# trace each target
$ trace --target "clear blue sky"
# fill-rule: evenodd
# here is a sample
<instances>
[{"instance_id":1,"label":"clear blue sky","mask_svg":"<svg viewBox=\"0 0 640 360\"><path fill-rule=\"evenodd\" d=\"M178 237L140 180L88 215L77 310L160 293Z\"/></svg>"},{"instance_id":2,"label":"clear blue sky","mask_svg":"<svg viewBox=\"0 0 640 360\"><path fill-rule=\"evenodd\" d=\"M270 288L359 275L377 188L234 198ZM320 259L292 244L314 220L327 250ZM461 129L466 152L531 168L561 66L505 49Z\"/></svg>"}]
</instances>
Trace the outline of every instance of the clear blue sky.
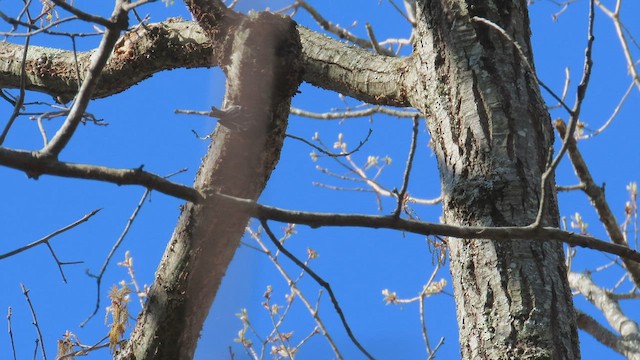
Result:
<instances>
[{"instance_id":1,"label":"clear blue sky","mask_svg":"<svg viewBox=\"0 0 640 360\"><path fill-rule=\"evenodd\" d=\"M56 341L67 329L75 332L84 344L93 344L107 332L103 319L108 286L129 278L125 269L115 265L128 249L134 258L138 282L149 284L178 217L180 201L155 192L143 208L104 278L100 313L83 329L77 327L92 311L95 303L95 283L84 271L98 272L106 255L124 227L145 189L45 176L34 182L18 171L0 168L2 183L0 210L0 254L35 240L99 208L104 209L90 221L51 241L61 260L85 262L63 268L70 282L64 284L53 259L44 245L0 262L0 311L13 308L12 325L19 359L31 357L36 336L19 283L28 287L45 340L49 358L54 358ZM383 304L381 290L387 288L404 298L416 297L434 268L424 237L381 230L345 229L311 229L301 226L286 246L302 258L309 246L321 255L311 263L314 270L330 282L359 341L379 359L425 359L417 303L400 306ZM216 126L214 120L173 114L175 108L203 110L220 103L224 93L224 79L218 70L197 69L163 72L121 94L93 102L87 110L110 124L106 127L82 126L60 159L117 167L136 167L144 164L146 169L164 176L186 166L189 170L173 180L190 185L208 143L194 137L192 129L204 136ZM234 314L247 307L251 320L264 337L272 326L260 304L267 285L274 286L273 301L284 305L287 285L264 255L242 245L228 271L202 335L195 359L229 359L229 345L239 360L246 356L234 339L242 325ZM380 213L372 193L335 191L311 185L315 182L347 187L362 185L338 181L315 170L316 164L343 173L329 158L311 162L308 146L288 138L282 157L260 201L265 204L300 210L386 214L393 210L394 202L386 198ZM565 66L571 69L570 105L581 73L586 36L586 0L573 3L555 22L550 16L560 9L549 1L539 1L530 7L536 67L540 78L559 93L563 87ZM605 133L580 145L597 182L606 182L608 200L621 221L628 182L640 180L637 135L640 131L638 91L634 90L618 117ZM373 128L372 138L353 159L363 165L368 155L389 156L394 160L378 180L388 188L400 187L411 131L410 121L378 115L370 119L352 119L341 122L291 118L288 133L308 139L317 131L326 144L333 144L340 132L353 148ZM598 10L596 22L595 69L581 118L591 128L598 128L608 117L631 81L611 22ZM370 21L379 39L409 36L409 27L387 1L353 0L346 2L310 1L329 20L350 28L356 34L366 38L364 23ZM454 302L450 295L443 294L426 299L427 324L432 345L445 336L445 343L438 353L440 359L459 358ZM429 137L422 124L410 193L416 197L433 198L439 195L439 180L433 155L427 145ZM304 84L293 106L319 112L360 104L355 99L340 99L338 95ZM362 357L349 341L324 293L319 310L330 332L348 360ZM583 194L560 194L561 214L568 217L579 210L595 236L605 235ZM42 144L36 123L22 116L16 123L5 146L34 150ZM307 335L314 325L306 309L297 302L282 330L293 331L298 340ZM190 17L181 1L169 8L158 2L144 7L139 12L151 14L151 21L160 21L170 16ZM332 354L323 337L316 336L302 348L300 359L332 359ZM607 264L607 258L590 250L580 250L573 269L580 270ZM584 360L616 355L581 332ZM626 1L622 17L632 34L640 35L640 26L633 15L640 13L640 3ZM286 1L243 1L239 5L240 10L283 7ZM557 184L573 186L577 181L566 161L558 171ZM612 287L621 273L614 269L593 275L602 286ZM70 48L68 38L34 37L35 44ZM414 206L422 220L437 221L441 208ZM300 285L307 297L316 303L318 286L306 277ZM14 15L22 2L14 0L0 0L2 11ZM0 336L0 359L11 358L7 332ZM111 2L82 8L108 15L111 11ZM622 306L634 319L640 319L639 307L631 301ZM594 308L578 297L576 305L601 320ZM80 39L80 49L93 49L99 38ZM0 102L0 113L5 120L12 111L6 102ZM318 29L303 12L296 20L314 29ZM51 136L62 119L44 124ZM30 93L27 101L49 101L48 97ZM295 277L300 271L283 258L286 269ZM96 359L109 358L105 349L90 356ZM552 117L568 118L563 112L554 111ZM132 313L140 310L136 300L131 303ZM436 278L449 278L447 267ZM278 235L284 225L271 223ZM87 24L77 23L86 32ZM451 295L451 284L444 289Z\"/></svg>"}]
</instances>

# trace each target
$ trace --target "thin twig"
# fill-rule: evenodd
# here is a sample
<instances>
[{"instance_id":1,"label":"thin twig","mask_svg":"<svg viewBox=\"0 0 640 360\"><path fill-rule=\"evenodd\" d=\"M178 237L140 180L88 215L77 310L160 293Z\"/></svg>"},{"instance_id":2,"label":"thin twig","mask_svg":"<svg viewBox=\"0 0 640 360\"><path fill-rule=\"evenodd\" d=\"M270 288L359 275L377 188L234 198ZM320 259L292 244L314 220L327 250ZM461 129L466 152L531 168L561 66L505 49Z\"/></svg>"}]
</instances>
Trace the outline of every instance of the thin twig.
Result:
<instances>
[{"instance_id":1,"label":"thin twig","mask_svg":"<svg viewBox=\"0 0 640 360\"><path fill-rule=\"evenodd\" d=\"M574 134L588 86L593 65L592 56L593 43L595 38L593 33L594 27L594 0L590 0L590 4L587 46L585 52L583 76L576 90L576 102L570 112L570 117L567 131L563 139L563 142L560 150L554 159L548 165L541 178L541 188L539 206L537 216L533 226L543 227L543 219L546 209L547 195L546 197L547 190L550 186L550 179L555 170L566 153L569 141L574 135Z\"/></svg>"},{"instance_id":2,"label":"thin twig","mask_svg":"<svg viewBox=\"0 0 640 360\"><path fill-rule=\"evenodd\" d=\"M87 270L87 275L95 279L97 284L97 289L96 304L94 310L79 326L83 327L96 315L100 308L101 286L102 279L111 260L117 250L124 240L138 214L152 190L152 189L147 188L141 197L137 205L130 216L123 230L111 249L104 262L98 275L91 274ZM186 169L181 169L164 177L165 178L169 178L175 175L186 171Z\"/></svg>"},{"instance_id":3,"label":"thin twig","mask_svg":"<svg viewBox=\"0 0 640 360\"><path fill-rule=\"evenodd\" d=\"M377 40L371 24L367 22L365 25L371 44L373 48L378 54L383 55L384 55L383 49L379 44Z\"/></svg>"},{"instance_id":4,"label":"thin twig","mask_svg":"<svg viewBox=\"0 0 640 360\"><path fill-rule=\"evenodd\" d=\"M8 333L12 350L13 358L15 360L17 360L17 358L14 340L13 334L11 321L12 313L12 309L9 305L7 315L8 330Z\"/></svg>"},{"instance_id":5,"label":"thin twig","mask_svg":"<svg viewBox=\"0 0 640 360\"><path fill-rule=\"evenodd\" d=\"M104 274L111 259L125 238L132 224L151 191L150 189L146 189L132 214L129 218L122 232L112 247L103 264L100 271L97 275L91 274L87 269L87 275L95 279L97 286L96 304L94 310L79 326L83 327L96 315L100 308L101 288L101 282Z\"/></svg>"},{"instance_id":6,"label":"thin twig","mask_svg":"<svg viewBox=\"0 0 640 360\"><path fill-rule=\"evenodd\" d=\"M290 134L286 134L285 136L302 142L310 146L324 154L330 157L344 157L349 156L360 150L360 149L369 139L373 131L372 129L369 129L368 133L364 140L361 140L356 148L348 152L344 153L334 153L326 150L314 144L303 138Z\"/></svg>"},{"instance_id":7,"label":"thin twig","mask_svg":"<svg viewBox=\"0 0 640 360\"><path fill-rule=\"evenodd\" d=\"M20 84L19 95L14 104L14 108L12 113L9 118L0 136L0 146L3 144L9 131L15 120L18 116L23 105L25 96L26 78L26 60L30 42L30 37L27 37L24 48L23 53L21 65Z\"/></svg>"},{"instance_id":8,"label":"thin twig","mask_svg":"<svg viewBox=\"0 0 640 360\"><path fill-rule=\"evenodd\" d=\"M625 36L624 35L624 28L620 20L620 12L621 0L617 0L614 12L604 6L599 0L596 1L601 10L613 21L616 32L621 45L622 46L623 54L627 63L627 67L630 74L638 89L640 90L640 75L633 60L629 46Z\"/></svg>"},{"instance_id":9,"label":"thin twig","mask_svg":"<svg viewBox=\"0 0 640 360\"><path fill-rule=\"evenodd\" d=\"M618 104L615 108L613 112L607 120L601 127L594 131L590 134L581 136L580 139L588 139L598 135L604 131L611 124L618 114L634 87L635 83L632 81L630 85L625 93L622 97Z\"/></svg>"},{"instance_id":10,"label":"thin twig","mask_svg":"<svg viewBox=\"0 0 640 360\"><path fill-rule=\"evenodd\" d=\"M46 243L52 238L73 228L88 220L102 209L96 209L87 214L80 219L75 222L60 229L42 238L27 245L23 246L19 248L3 254L0 254L0 260L4 259L22 252L41 244Z\"/></svg>"},{"instance_id":11,"label":"thin twig","mask_svg":"<svg viewBox=\"0 0 640 360\"><path fill-rule=\"evenodd\" d=\"M127 12L122 9L125 0L116 0L116 4L112 16L113 22L108 20L108 24L102 24L107 27L105 33L98 48L92 56L92 59L84 79L69 113L65 121L50 142L40 152L40 156L52 158L56 158L70 140L81 120L96 87L102 70L106 64L118 40L121 30L127 29ZM52 0L58 5L71 12L68 8L76 9L60 0ZM74 14L80 17L79 13Z\"/></svg>"},{"instance_id":12,"label":"thin twig","mask_svg":"<svg viewBox=\"0 0 640 360\"><path fill-rule=\"evenodd\" d=\"M44 360L48 359L47 358L43 338L41 330L37 320L37 316L32 303L29 296L29 290L25 288L21 282L20 286L25 297L31 313L32 315L32 324L35 326L40 344L43 357Z\"/></svg>"},{"instance_id":13,"label":"thin twig","mask_svg":"<svg viewBox=\"0 0 640 360\"><path fill-rule=\"evenodd\" d=\"M412 168L413 161L415 154L417 146L417 141L419 126L419 119L417 115L414 118L412 135L409 153L403 178L402 186L398 196L397 206L393 213L393 217L399 217L401 212L404 208L406 199L405 198L407 192L410 175Z\"/></svg>"},{"instance_id":14,"label":"thin twig","mask_svg":"<svg viewBox=\"0 0 640 360\"><path fill-rule=\"evenodd\" d=\"M329 284L287 250L277 239L269 227L266 219L260 218L261 225L264 229L269 238L280 251L298 266L311 276L319 285L325 289L330 297L336 311L339 316L344 327L349 337L356 347L369 359L374 359L358 341L353 334L348 324L345 316Z\"/></svg>"},{"instance_id":15,"label":"thin twig","mask_svg":"<svg viewBox=\"0 0 640 360\"><path fill-rule=\"evenodd\" d=\"M303 0L296 0L295 5L306 10L323 29L336 35L341 38L351 42L365 49L370 49L373 47L371 43L365 39L357 37L347 30L327 20L314 8L305 1ZM386 49L382 49L382 53L387 56L397 56L393 52Z\"/></svg>"}]
</instances>

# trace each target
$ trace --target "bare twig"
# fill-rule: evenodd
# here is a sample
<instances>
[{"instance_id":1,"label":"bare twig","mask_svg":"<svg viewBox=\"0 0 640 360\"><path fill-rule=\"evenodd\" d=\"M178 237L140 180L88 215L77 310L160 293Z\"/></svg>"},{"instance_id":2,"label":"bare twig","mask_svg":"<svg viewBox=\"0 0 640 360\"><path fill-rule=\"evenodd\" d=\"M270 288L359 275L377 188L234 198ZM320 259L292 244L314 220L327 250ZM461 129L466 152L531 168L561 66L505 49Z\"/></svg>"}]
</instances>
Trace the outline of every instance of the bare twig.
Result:
<instances>
[{"instance_id":1,"label":"bare twig","mask_svg":"<svg viewBox=\"0 0 640 360\"><path fill-rule=\"evenodd\" d=\"M384 55L384 49L380 46L378 41L377 40L371 24L367 22L365 25L371 44L371 45L375 51L379 54Z\"/></svg>"},{"instance_id":2,"label":"bare twig","mask_svg":"<svg viewBox=\"0 0 640 360\"><path fill-rule=\"evenodd\" d=\"M568 153L574 170L580 181L584 186L583 190L590 200L598 214L599 218L612 242L624 247L628 247L628 243L625 239L624 234L619 227L615 216L609 206L605 198L604 189L596 184L579 150L575 139L569 138L567 142ZM635 285L640 288L640 264L628 260L623 257L623 261ZM554 125L562 137L566 137L567 130L565 124L561 120L557 120Z\"/></svg>"},{"instance_id":3,"label":"bare twig","mask_svg":"<svg viewBox=\"0 0 640 360\"><path fill-rule=\"evenodd\" d=\"M574 106L570 112L570 117L567 131L563 138L563 142L561 148L556 156L548 165L541 179L541 189L539 205L537 216L533 225L539 227L543 226L543 219L546 209L547 195L546 197L547 189L551 186L549 180L565 154L570 140L574 134L589 83L593 64L592 59L592 55L593 43L595 38L593 33L594 25L594 0L590 0L587 47L585 51L583 75L576 91L576 100Z\"/></svg>"},{"instance_id":4,"label":"bare twig","mask_svg":"<svg viewBox=\"0 0 640 360\"><path fill-rule=\"evenodd\" d=\"M100 308L101 290L101 284L103 276L104 275L112 257L124 240L138 214L151 192L151 189L147 188L138 203L128 220L122 232L112 247L103 264L100 271L97 275L92 274L87 271L87 275L88 275L96 280L97 287L96 304L94 310L80 325L80 327L84 327L87 323L90 320L95 316ZM186 171L186 169L182 169L164 177L168 178L176 174Z\"/></svg>"},{"instance_id":5,"label":"bare twig","mask_svg":"<svg viewBox=\"0 0 640 360\"><path fill-rule=\"evenodd\" d=\"M330 157L344 157L349 156L360 150L360 149L369 139L373 131L370 128L365 139L360 141L357 147L349 152L343 153L334 153L326 150L314 144L303 138L290 134L286 134L286 138L287 137L300 141L310 146L324 154Z\"/></svg>"},{"instance_id":6,"label":"bare twig","mask_svg":"<svg viewBox=\"0 0 640 360\"><path fill-rule=\"evenodd\" d=\"M612 11L602 4L600 0L595 0L600 9L613 21L616 32L623 50L628 70L639 91L640 89L640 75L633 60L629 46L624 33L624 27L620 19L621 0L616 1L615 9Z\"/></svg>"},{"instance_id":7,"label":"bare twig","mask_svg":"<svg viewBox=\"0 0 640 360\"><path fill-rule=\"evenodd\" d=\"M397 206L393 213L393 217L399 217L401 212L404 208L405 204L409 179L416 150L417 146L417 141L419 126L419 119L417 115L415 115L413 123L413 129L412 136L409 153L404 174L403 178L403 182L399 193L398 194L398 199Z\"/></svg>"},{"instance_id":8,"label":"bare twig","mask_svg":"<svg viewBox=\"0 0 640 360\"><path fill-rule=\"evenodd\" d=\"M167 180L160 176L142 170L143 166L133 169L117 169L99 166L62 162L49 158L43 158L31 152L16 150L12 150L0 147L0 164L9 167L25 171L30 178L37 178L43 174L55 175L65 177L103 181L121 185L139 185L179 198L196 203L202 200L202 195L192 187L181 185Z\"/></svg>"},{"instance_id":9,"label":"bare twig","mask_svg":"<svg viewBox=\"0 0 640 360\"><path fill-rule=\"evenodd\" d=\"M96 209L82 217L82 218L73 223L66 226L38 240L14 250L0 255L0 260L7 258L14 255L18 254L43 243L47 245L52 253L59 267L62 265L71 264L77 262L63 262L59 261L57 257L53 251L49 243L50 239L75 227L82 223L87 221L102 209ZM66 279L62 273L64 282L66 282Z\"/></svg>"},{"instance_id":10,"label":"bare twig","mask_svg":"<svg viewBox=\"0 0 640 360\"><path fill-rule=\"evenodd\" d=\"M129 218L122 232L112 247L103 264L98 275L92 274L87 270L87 275L95 279L97 286L96 304L94 310L79 326L84 327L97 313L100 308L101 288L101 282L104 274L111 259L125 238L139 211L144 204L151 191L150 189L146 189L138 204Z\"/></svg>"},{"instance_id":11,"label":"bare twig","mask_svg":"<svg viewBox=\"0 0 640 360\"><path fill-rule=\"evenodd\" d=\"M123 0L116 0L116 4L112 16L113 22L109 21L104 35L100 44L96 52L92 55L92 59L82 84L71 109L64 123L51 140L41 151L39 155L43 157L52 158L56 158L70 140L81 120L99 80L100 73L106 64L119 37L121 30L127 29L128 23L128 19L127 12L123 10L122 5L126 2ZM61 0L52 0L58 5L70 11L68 8L76 9ZM73 13L77 16L82 17L77 13Z\"/></svg>"},{"instance_id":12,"label":"bare twig","mask_svg":"<svg viewBox=\"0 0 640 360\"><path fill-rule=\"evenodd\" d=\"M39 325L37 319L36 313L30 298L29 295L29 290L25 288L21 282L20 286L24 295L31 312L32 318L32 323L36 329L38 336L38 340L40 344L43 358L45 360L47 359L42 333Z\"/></svg>"},{"instance_id":13,"label":"bare twig","mask_svg":"<svg viewBox=\"0 0 640 360\"><path fill-rule=\"evenodd\" d=\"M369 359L374 359L358 341L353 334L347 322L343 312L333 292L329 283L328 283L307 266L303 263L287 250L283 246L277 239L269 227L265 218L260 218L261 224L269 238L279 250L281 252L313 278L319 285L325 289L330 297L336 311L339 316L344 327L349 337L356 347Z\"/></svg>"},{"instance_id":14,"label":"bare twig","mask_svg":"<svg viewBox=\"0 0 640 360\"><path fill-rule=\"evenodd\" d=\"M355 44L366 49L371 49L373 47L370 41L357 37L347 30L327 20L314 8L305 1L303 0L296 0L295 7L301 7L306 10L323 29ZM383 55L390 56L396 56L395 53L386 49L381 49Z\"/></svg>"},{"instance_id":15,"label":"bare twig","mask_svg":"<svg viewBox=\"0 0 640 360\"><path fill-rule=\"evenodd\" d=\"M479 238L506 241L532 240L545 241L560 241L573 246L585 247L620 256L640 263L640 253L627 247L603 241L594 237L561 230L557 228L525 226L503 227L461 226L404 219L390 216L380 216L353 214L325 213L293 211L262 205L248 199L244 199L222 194L209 190L207 196L218 197L222 200L232 201L236 205L241 207L254 217L260 219L268 219L286 223L293 223L306 225L315 228L326 226L380 228L394 229L424 235L436 235L468 239Z\"/></svg>"},{"instance_id":16,"label":"bare twig","mask_svg":"<svg viewBox=\"0 0 640 360\"><path fill-rule=\"evenodd\" d=\"M561 99L564 102L566 98L569 88L571 78L570 77L570 72L568 67L565 67L565 81L562 92ZM562 107L562 105L559 101L559 103L555 105L549 106L549 109L554 109L560 107Z\"/></svg>"},{"instance_id":17,"label":"bare twig","mask_svg":"<svg viewBox=\"0 0 640 360\"><path fill-rule=\"evenodd\" d=\"M3 144L9 131L15 120L17 118L24 103L25 94L26 76L26 60L30 42L30 37L27 37L24 48L23 53L21 65L20 86L19 94L18 98L14 101L14 107L13 111L8 120L0 136L0 146Z\"/></svg>"},{"instance_id":18,"label":"bare twig","mask_svg":"<svg viewBox=\"0 0 640 360\"><path fill-rule=\"evenodd\" d=\"M79 19L75 16L60 19L47 24L46 26L40 27L31 23L27 23L13 19L7 16L7 15L0 11L0 18L13 25L20 25L32 30L27 32L22 33L10 32L0 32L0 36L13 37L30 37L36 35L40 33L45 33L53 35L61 35L57 32L53 33L48 29L54 28L64 23Z\"/></svg>"},{"instance_id":19,"label":"bare twig","mask_svg":"<svg viewBox=\"0 0 640 360\"><path fill-rule=\"evenodd\" d=\"M634 88L634 82L631 83L627 90L610 116L601 127L596 130L592 133L588 135L584 135L579 138L584 139L588 139L598 135L604 131L611 124L618 114L622 107L622 106L630 94L632 89Z\"/></svg>"},{"instance_id":20,"label":"bare twig","mask_svg":"<svg viewBox=\"0 0 640 360\"><path fill-rule=\"evenodd\" d=\"M118 26L108 19L85 12L65 2L65 0L51 0L57 6L65 10L83 20L101 25L107 28L114 28ZM117 7L121 6L121 2L117 1ZM119 11L121 9L116 9Z\"/></svg>"},{"instance_id":21,"label":"bare twig","mask_svg":"<svg viewBox=\"0 0 640 360\"><path fill-rule=\"evenodd\" d=\"M11 321L12 313L12 308L8 306L7 319L8 329L8 333L10 340L11 347L14 360L17 360L17 358L13 334Z\"/></svg>"}]
</instances>

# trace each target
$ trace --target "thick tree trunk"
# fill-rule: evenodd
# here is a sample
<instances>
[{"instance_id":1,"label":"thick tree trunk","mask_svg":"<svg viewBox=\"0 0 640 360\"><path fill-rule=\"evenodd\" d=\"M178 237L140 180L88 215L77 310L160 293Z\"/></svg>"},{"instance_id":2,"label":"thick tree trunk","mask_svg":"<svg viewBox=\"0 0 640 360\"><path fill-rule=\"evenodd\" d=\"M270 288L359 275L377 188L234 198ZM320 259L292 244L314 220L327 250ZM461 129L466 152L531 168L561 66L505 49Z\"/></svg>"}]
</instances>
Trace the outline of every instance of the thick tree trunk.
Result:
<instances>
[{"instance_id":1,"label":"thick tree trunk","mask_svg":"<svg viewBox=\"0 0 640 360\"><path fill-rule=\"evenodd\" d=\"M275 15L263 13L242 21L228 40L225 71L227 75L226 107L240 106L239 114L225 120L229 127L218 125L213 135L211 144L195 181L195 188L204 193L212 191L243 198L256 200L262 191L279 157L283 142L291 100L301 80L301 45L294 21ZM186 204L160 264L147 302L121 359L192 359L199 334L225 272L245 230L249 215L240 205L210 195L203 204Z\"/></svg>"},{"instance_id":2,"label":"thick tree trunk","mask_svg":"<svg viewBox=\"0 0 640 360\"><path fill-rule=\"evenodd\" d=\"M487 1L455 0L451 1L419 1L415 54L415 72L409 75L407 81L416 84L414 104L428 115L428 123L438 161L444 197L444 220L451 224L482 226L528 225L535 221L540 195L540 181L553 140L551 123L534 78L526 64L532 61L526 0L497 0ZM576 323L561 243L554 242L519 241L501 242L482 239L465 240L449 238L451 269L457 307L462 359L579 359ZM552 190L546 194L545 226L558 226L557 202ZM485 18L503 28L522 48L529 60L523 59L512 42L495 29L473 17Z\"/></svg>"}]
</instances>

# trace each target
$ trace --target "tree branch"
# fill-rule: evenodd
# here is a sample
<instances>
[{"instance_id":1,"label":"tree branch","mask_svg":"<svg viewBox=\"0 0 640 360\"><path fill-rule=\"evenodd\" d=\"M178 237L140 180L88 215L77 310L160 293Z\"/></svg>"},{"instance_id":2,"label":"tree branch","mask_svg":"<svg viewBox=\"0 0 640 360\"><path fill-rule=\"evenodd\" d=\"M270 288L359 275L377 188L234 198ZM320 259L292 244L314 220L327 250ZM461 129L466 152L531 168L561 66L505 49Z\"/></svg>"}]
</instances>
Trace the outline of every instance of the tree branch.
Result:
<instances>
[{"instance_id":1,"label":"tree branch","mask_svg":"<svg viewBox=\"0 0 640 360\"><path fill-rule=\"evenodd\" d=\"M203 199L200 193L193 188L169 181L160 176L142 170L143 166L135 169L116 169L107 167L63 162L56 160L43 158L31 152L7 149L0 147L0 164L5 166L24 171L31 178L37 178L44 174L83 179L98 180L113 183L119 185L140 185L158 191L162 193L196 203Z\"/></svg>"},{"instance_id":2,"label":"tree branch","mask_svg":"<svg viewBox=\"0 0 640 360\"><path fill-rule=\"evenodd\" d=\"M611 348L630 358L635 358L640 355L640 329L637 323L625 315L619 305L618 301L611 296L606 291L595 284L589 274L570 272L568 276L571 287L579 291L591 303L601 310L611 327L617 331L621 336L614 344L610 344L610 339L603 343L608 346L615 345ZM600 340L605 338L597 337Z\"/></svg>"},{"instance_id":3,"label":"tree branch","mask_svg":"<svg viewBox=\"0 0 640 360\"><path fill-rule=\"evenodd\" d=\"M3 254L0 254L0 260L10 257L32 248L43 243L47 243L50 239L75 227L89 220L93 216L98 213L102 209L97 209L92 211L73 223L66 226L42 238L27 245L23 246L19 248Z\"/></svg>"},{"instance_id":4,"label":"tree branch","mask_svg":"<svg viewBox=\"0 0 640 360\"><path fill-rule=\"evenodd\" d=\"M127 28L128 24L128 14L121 6L126 2L123 0L116 0L116 4L112 16L113 22L106 30L97 51L93 55L77 95L68 115L63 124L48 144L41 150L41 155L47 157L56 158L70 140L82 118L94 91L97 86L102 70L106 64L119 37L121 31ZM65 3L59 0L54 0L58 4Z\"/></svg>"},{"instance_id":5,"label":"tree branch","mask_svg":"<svg viewBox=\"0 0 640 360\"><path fill-rule=\"evenodd\" d=\"M223 194L209 189L207 196L231 202L243 207L253 218L274 220L285 223L292 223L306 225L312 228L327 227L355 227L398 230L423 235L433 235L469 239L488 239L502 241L534 240L541 241L559 241L570 245L588 248L616 255L640 263L640 253L625 246L610 243L591 236L565 231L557 228L528 226L491 227L473 226L460 226L397 218L393 216L310 212L288 210L259 204L254 201Z\"/></svg>"},{"instance_id":6,"label":"tree branch","mask_svg":"<svg viewBox=\"0 0 640 360\"><path fill-rule=\"evenodd\" d=\"M604 193L604 189L596 184L577 146L577 141L573 138L569 138L567 142L567 150L574 170L581 183L584 184L581 188L589 198L599 217L600 222L602 223L611 241L616 244L628 248L628 244L622 231L618 224L615 216L609 206ZM625 258L621 258L636 287L640 288L640 264L636 262L632 262ZM561 137L564 138L567 132L566 126L562 120L557 120L554 124Z\"/></svg>"},{"instance_id":7,"label":"tree branch","mask_svg":"<svg viewBox=\"0 0 640 360\"><path fill-rule=\"evenodd\" d=\"M201 28L194 22L170 19L163 23L147 24L145 29L136 29L126 34L116 43L114 55L106 64L100 76L100 83L93 93L94 98L106 97L123 91L158 72L169 69L220 66L221 43L211 43ZM391 58L353 47L298 25L303 47L303 65L305 69L303 80L313 85L338 92L372 104L406 107L410 104L405 94L409 91L399 85L398 78L411 66L405 58ZM26 62L26 89L50 94L64 102L71 100L77 91L73 52L50 48L31 46ZM20 53L22 46L0 41L0 84L0 88L18 88L20 83ZM78 53L78 65L82 71L88 67L90 58L95 51Z\"/></svg>"},{"instance_id":8,"label":"tree branch","mask_svg":"<svg viewBox=\"0 0 640 360\"><path fill-rule=\"evenodd\" d=\"M335 296L329 283L323 279L286 249L278 240L273 233L268 225L266 219L260 218L261 224L271 241L278 249L282 253L308 274L322 287L327 290L327 292L336 311L339 316L344 328L354 345L369 359L374 359L355 337L352 332L346 320L344 313Z\"/></svg>"}]
</instances>

